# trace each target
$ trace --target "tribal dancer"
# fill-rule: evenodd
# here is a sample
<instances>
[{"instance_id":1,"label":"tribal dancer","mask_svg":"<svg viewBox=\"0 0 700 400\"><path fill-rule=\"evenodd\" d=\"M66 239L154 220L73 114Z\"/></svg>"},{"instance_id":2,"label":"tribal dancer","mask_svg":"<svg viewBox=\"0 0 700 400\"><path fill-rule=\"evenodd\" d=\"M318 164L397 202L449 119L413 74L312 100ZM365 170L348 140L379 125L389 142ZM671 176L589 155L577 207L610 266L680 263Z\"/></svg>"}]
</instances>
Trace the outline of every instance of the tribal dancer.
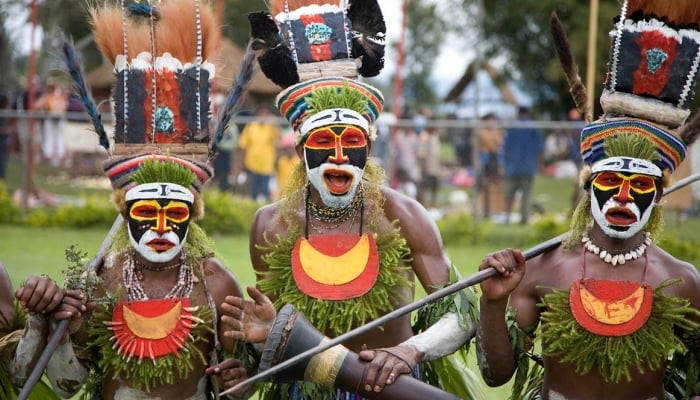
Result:
<instances>
[{"instance_id":1,"label":"tribal dancer","mask_svg":"<svg viewBox=\"0 0 700 400\"><path fill-rule=\"evenodd\" d=\"M482 374L489 385L503 385L518 368L520 378L528 374L524 332L542 338L543 374L533 392L543 399L637 399L696 398L700 356L700 275L693 265L677 259L656 245L661 223L660 199L671 175L700 131L698 115L685 124L700 59L700 9L695 1L624 1L621 16L612 33L612 56L601 102L605 114L598 121L590 122L581 132L581 153L587 165L581 176L585 194L573 216L571 230L563 245L526 263L518 251L499 252L486 257L479 269L495 267L501 274L482 283L481 324L477 332L477 350ZM578 104L585 104L585 94L572 62L563 62ZM555 15L551 23L560 56L568 54L568 43ZM508 314L523 331L508 328ZM677 392L667 398L663 384L682 378L665 387ZM516 382L516 392L523 387Z\"/></svg>"},{"instance_id":2,"label":"tribal dancer","mask_svg":"<svg viewBox=\"0 0 700 400\"><path fill-rule=\"evenodd\" d=\"M117 81L113 95L116 115L115 150L104 163L104 169L113 186L113 200L123 219L97 268L81 275L98 278L85 285L85 294L97 308L85 318L75 317L69 328L70 336L54 353L47 367L47 374L56 392L63 397L71 397L82 387L87 397L107 399L180 399L201 400L218 397L220 377L232 380L248 376L243 364L246 347L222 336L227 327L218 320L225 295L242 295L236 279L215 257L213 245L195 221L205 213L201 190L212 175L212 168L191 156L208 152L209 89L214 67L203 59L211 55L218 40L213 11L197 0L168 0L152 5L144 3L109 5L91 10L93 28L99 48L114 64ZM86 93L72 51L65 47L69 68L81 93ZM106 148L110 147L98 118L94 118L95 128ZM60 311L73 311L76 303L66 300ZM95 111L91 102L87 110Z\"/></svg>"},{"instance_id":3,"label":"tribal dancer","mask_svg":"<svg viewBox=\"0 0 700 400\"><path fill-rule=\"evenodd\" d=\"M303 5L278 1L271 3L275 20L267 12L250 16L252 39L263 51L258 60L265 75L286 89L277 97L276 106L294 128L297 154L302 159L280 201L260 209L254 219L250 241L250 251L259 289L274 302L276 309L290 303L305 315L314 326L331 338L377 318L412 301L416 277L428 293L450 282L450 263L436 225L418 202L385 186L384 170L369 157L376 135L375 121L383 106L383 96L376 88L356 80L358 72L364 76L376 75L382 67L384 24L377 1L354 1L347 9L331 4ZM410 314L403 316L343 344L369 363L363 386L365 391L380 392L385 385L393 383L399 374L421 374L427 362L455 352L473 337L474 320L471 315L470 290L423 310L420 319L421 330L437 323L424 334L414 335ZM311 381L269 386L262 398L361 398L352 394L338 392L334 397L329 390ZM425 372L437 381L434 369Z\"/></svg>"}]
</instances>

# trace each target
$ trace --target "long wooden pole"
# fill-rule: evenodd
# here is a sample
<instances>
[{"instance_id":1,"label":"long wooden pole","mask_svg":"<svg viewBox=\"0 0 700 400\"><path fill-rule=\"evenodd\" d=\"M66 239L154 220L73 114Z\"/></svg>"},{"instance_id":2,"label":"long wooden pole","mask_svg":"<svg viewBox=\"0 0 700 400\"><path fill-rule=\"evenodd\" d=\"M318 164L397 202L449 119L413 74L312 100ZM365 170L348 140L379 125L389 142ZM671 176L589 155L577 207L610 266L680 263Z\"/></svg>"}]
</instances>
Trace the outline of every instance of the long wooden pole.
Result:
<instances>
[{"instance_id":1,"label":"long wooden pole","mask_svg":"<svg viewBox=\"0 0 700 400\"><path fill-rule=\"evenodd\" d=\"M586 80L586 86L588 94L588 109L591 115L595 115L594 102L596 98L595 81L597 39L599 6L599 0L590 0L589 27L588 36L587 57Z\"/></svg>"}]
</instances>

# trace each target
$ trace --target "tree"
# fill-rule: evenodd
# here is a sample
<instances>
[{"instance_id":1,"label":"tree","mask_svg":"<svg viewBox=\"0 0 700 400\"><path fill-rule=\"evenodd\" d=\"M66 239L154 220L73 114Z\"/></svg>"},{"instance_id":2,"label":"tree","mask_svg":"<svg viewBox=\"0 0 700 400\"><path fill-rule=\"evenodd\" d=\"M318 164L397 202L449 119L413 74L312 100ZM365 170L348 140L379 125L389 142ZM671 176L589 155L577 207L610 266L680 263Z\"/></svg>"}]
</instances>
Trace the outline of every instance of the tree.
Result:
<instances>
[{"instance_id":1,"label":"tree","mask_svg":"<svg viewBox=\"0 0 700 400\"><path fill-rule=\"evenodd\" d=\"M589 3L578 0L521 0L514 2L508 0L463 0L464 7L473 7L478 1L482 1L484 6L483 32L479 41L485 58L503 59L504 73L517 80L526 91L534 97L536 108L553 112L562 112L574 106L568 91L568 86L560 65L556 57L549 32L549 19L551 12L556 11L567 31L575 60L579 65L580 72L585 83L589 20ZM596 34L597 46L595 79L597 96L604 78L610 44L607 33L613 26L613 18L621 12L618 2L601 2L599 6L599 28ZM473 25L480 21L471 21ZM590 96L593 88L589 88Z\"/></svg>"}]
</instances>

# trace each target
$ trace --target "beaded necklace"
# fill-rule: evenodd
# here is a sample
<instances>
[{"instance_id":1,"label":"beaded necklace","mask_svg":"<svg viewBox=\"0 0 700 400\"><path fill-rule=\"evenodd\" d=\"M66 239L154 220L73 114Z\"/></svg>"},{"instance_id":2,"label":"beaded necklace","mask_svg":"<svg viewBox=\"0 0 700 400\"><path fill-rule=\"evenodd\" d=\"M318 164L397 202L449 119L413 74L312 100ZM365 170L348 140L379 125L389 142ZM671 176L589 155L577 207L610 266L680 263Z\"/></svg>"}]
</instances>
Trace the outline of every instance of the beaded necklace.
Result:
<instances>
[{"instance_id":1,"label":"beaded necklace","mask_svg":"<svg viewBox=\"0 0 700 400\"><path fill-rule=\"evenodd\" d=\"M309 215L314 218L327 223L340 223L344 222L352 216L363 204L363 193L362 185L359 185L357 193L350 204L346 207L336 208L324 206L320 206L310 201L310 187L307 186L306 201Z\"/></svg>"},{"instance_id":2,"label":"beaded necklace","mask_svg":"<svg viewBox=\"0 0 700 400\"><path fill-rule=\"evenodd\" d=\"M625 264L628 261L641 257L645 253L647 248L651 243L650 234L646 231L643 241L636 247L625 252L613 252L609 250L603 249L598 245L595 244L589 237L587 233L584 233L581 240L585 249L589 252L598 255L601 260L614 266Z\"/></svg>"},{"instance_id":3,"label":"beaded necklace","mask_svg":"<svg viewBox=\"0 0 700 400\"><path fill-rule=\"evenodd\" d=\"M144 279L141 270L144 268L156 271L161 271L173 269L179 267L178 279L176 283L168 293L163 297L164 299L179 298L189 298L192 292L194 281L194 275L191 267L185 261L185 251L181 252L179 263L160 268L148 268L137 262L133 251L128 253L126 264L123 269L123 280L127 293L127 298L129 302L136 301L145 301L150 299L139 282Z\"/></svg>"},{"instance_id":4,"label":"beaded necklace","mask_svg":"<svg viewBox=\"0 0 700 400\"><path fill-rule=\"evenodd\" d=\"M309 237L310 220L314 220L323 222L333 225L324 226L322 230L320 227L313 227L319 233L325 230L333 230L338 228L352 216L356 216L359 210L360 218L360 223L359 232L362 233L363 223L364 206L363 195L363 187L361 184L351 204L345 207L339 208L335 208L323 206L319 206L310 201L310 188L308 185L306 190L305 203L306 218L305 225L305 237Z\"/></svg>"}]
</instances>

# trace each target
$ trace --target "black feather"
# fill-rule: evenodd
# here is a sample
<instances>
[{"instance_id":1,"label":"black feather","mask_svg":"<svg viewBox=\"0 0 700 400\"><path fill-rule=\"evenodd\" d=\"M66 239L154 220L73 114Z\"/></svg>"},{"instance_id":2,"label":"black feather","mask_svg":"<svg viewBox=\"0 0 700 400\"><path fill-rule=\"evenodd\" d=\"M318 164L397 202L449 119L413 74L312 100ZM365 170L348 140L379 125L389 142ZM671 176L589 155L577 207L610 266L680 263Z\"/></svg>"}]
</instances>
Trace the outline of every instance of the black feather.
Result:
<instances>
[{"instance_id":1,"label":"black feather","mask_svg":"<svg viewBox=\"0 0 700 400\"><path fill-rule=\"evenodd\" d=\"M351 22L352 26L352 49L351 54L352 58L361 58L361 65L358 71L362 76L368 77L377 76L384 66L386 24L377 0L353 0L348 9L347 15Z\"/></svg>"},{"instance_id":2,"label":"black feather","mask_svg":"<svg viewBox=\"0 0 700 400\"><path fill-rule=\"evenodd\" d=\"M259 12L255 13L250 13L248 17L250 28L250 35L253 42L253 49L256 50L270 49L276 47L281 44L279 28L270 14L266 12Z\"/></svg>"},{"instance_id":3,"label":"black feather","mask_svg":"<svg viewBox=\"0 0 700 400\"><path fill-rule=\"evenodd\" d=\"M296 63L288 46L281 39L281 34L277 25L270 14L266 12L250 13L248 16L250 26L251 44L252 49L261 51L258 62L262 71L266 77L276 84L284 88L288 87L299 82L299 78Z\"/></svg>"},{"instance_id":4,"label":"black feather","mask_svg":"<svg viewBox=\"0 0 700 400\"><path fill-rule=\"evenodd\" d=\"M273 82L283 88L285 88L298 83L300 79L297 71L297 67L290 50L285 46L280 46L266 52L258 57L258 62L263 73Z\"/></svg>"},{"instance_id":5,"label":"black feather","mask_svg":"<svg viewBox=\"0 0 700 400\"><path fill-rule=\"evenodd\" d=\"M688 147L694 143L700 136L700 113L696 113L693 117L681 127L680 132L680 137Z\"/></svg>"},{"instance_id":6,"label":"black feather","mask_svg":"<svg viewBox=\"0 0 700 400\"><path fill-rule=\"evenodd\" d=\"M386 26L381 9L377 0L353 0L350 5L347 11L347 16L352 22L352 29L366 36L378 36L380 33L383 38L386 32Z\"/></svg>"},{"instance_id":7,"label":"black feather","mask_svg":"<svg viewBox=\"0 0 700 400\"><path fill-rule=\"evenodd\" d=\"M378 75L384 67L384 62L385 48L384 43L378 43L368 37L358 36L353 38L353 42L351 54L352 58L361 58L361 64L357 71L364 77L372 77Z\"/></svg>"},{"instance_id":8,"label":"black feather","mask_svg":"<svg viewBox=\"0 0 700 400\"><path fill-rule=\"evenodd\" d=\"M74 83L73 87L75 92L80 98L87 112L90 117L96 132L99 138L99 144L104 148L109 151L110 144L101 119L101 115L91 95L91 93L84 78L82 64L79 53L77 53L71 40L68 40L61 34L60 39L62 43L62 48L67 67Z\"/></svg>"},{"instance_id":9,"label":"black feather","mask_svg":"<svg viewBox=\"0 0 700 400\"><path fill-rule=\"evenodd\" d=\"M208 160L210 164L216 157L219 151L219 145L224 135L232 117L236 115L242 100L254 73L254 65L255 53L249 44L243 59L235 82L230 92L222 111L209 149Z\"/></svg>"}]
</instances>

